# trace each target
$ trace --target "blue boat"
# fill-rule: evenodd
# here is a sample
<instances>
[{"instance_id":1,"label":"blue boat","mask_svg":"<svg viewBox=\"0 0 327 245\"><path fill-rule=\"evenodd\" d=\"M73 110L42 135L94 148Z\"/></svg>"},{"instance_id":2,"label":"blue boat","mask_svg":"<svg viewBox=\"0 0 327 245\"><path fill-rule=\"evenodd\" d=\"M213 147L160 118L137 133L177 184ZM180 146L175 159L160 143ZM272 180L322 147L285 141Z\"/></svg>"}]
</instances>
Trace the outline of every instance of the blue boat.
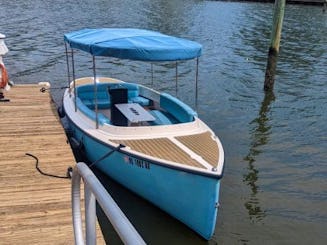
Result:
<instances>
[{"instance_id":1,"label":"blue boat","mask_svg":"<svg viewBox=\"0 0 327 245\"><path fill-rule=\"evenodd\" d=\"M161 33L147 30L119 28L103 28L101 29L85 29L69 33L64 35L66 47L68 73L73 73L73 79L69 79L69 86L63 97L63 105L75 143L82 146L91 164L127 188L146 199L185 224L206 239L210 239L214 233L219 203L220 181L223 175L224 153L221 142L212 130L201 120L193 109L177 98L167 93L161 93L145 86L135 83L126 82L119 79L96 76L96 56L104 56L149 62L168 61L176 61L192 59L197 59L201 54L202 46L196 42L166 35ZM90 77L76 78L75 73L74 54L80 50L89 53L93 59L93 73Z\"/></svg>"}]
</instances>

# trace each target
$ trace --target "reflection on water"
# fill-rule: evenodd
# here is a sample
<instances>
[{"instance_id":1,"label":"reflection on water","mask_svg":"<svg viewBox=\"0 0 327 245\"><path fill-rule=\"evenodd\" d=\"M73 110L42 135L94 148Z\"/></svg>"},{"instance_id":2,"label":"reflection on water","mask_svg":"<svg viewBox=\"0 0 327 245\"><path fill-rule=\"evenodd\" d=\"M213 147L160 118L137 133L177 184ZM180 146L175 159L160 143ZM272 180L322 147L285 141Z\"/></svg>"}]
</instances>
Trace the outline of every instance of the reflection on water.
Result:
<instances>
[{"instance_id":1,"label":"reflection on water","mask_svg":"<svg viewBox=\"0 0 327 245\"><path fill-rule=\"evenodd\" d=\"M269 124L270 119L269 116L271 102L275 101L275 97L273 92L266 92L265 96L261 104L261 105L258 117L253 120L250 124L252 127L251 131L252 139L250 146L249 152L244 159L244 160L248 162L248 173L244 175L243 181L250 187L251 191L251 195L248 201L244 204L249 214L250 219L255 222L260 221L266 216L266 212L260 207L260 200L256 196L259 190L259 186L257 182L259 178L259 170L257 170L255 164L256 158L261 152L260 147L264 145L268 144L271 131L271 127Z\"/></svg>"}]
</instances>

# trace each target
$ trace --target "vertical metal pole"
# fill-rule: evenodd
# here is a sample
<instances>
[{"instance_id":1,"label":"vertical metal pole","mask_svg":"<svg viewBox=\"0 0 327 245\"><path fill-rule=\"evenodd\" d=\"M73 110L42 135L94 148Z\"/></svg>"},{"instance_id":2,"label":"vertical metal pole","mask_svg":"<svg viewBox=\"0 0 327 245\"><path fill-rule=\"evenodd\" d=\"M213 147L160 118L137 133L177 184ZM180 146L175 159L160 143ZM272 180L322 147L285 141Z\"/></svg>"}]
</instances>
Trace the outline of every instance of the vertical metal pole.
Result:
<instances>
[{"instance_id":1,"label":"vertical metal pole","mask_svg":"<svg viewBox=\"0 0 327 245\"><path fill-rule=\"evenodd\" d=\"M83 237L81 210L80 199L80 180L82 176L85 188L85 190L90 189L86 191L92 193L97 202L100 206L121 239L124 244L146 244L142 238L138 233L130 222L116 203L94 174L86 164L82 162L78 162L75 166L73 171L72 182L72 198L73 220L75 239L75 244L77 245L84 244ZM94 205L93 204L89 206L93 209ZM85 243L88 244L96 244L91 241L91 243ZM86 195L84 199L87 199ZM93 202L92 199L90 204ZM88 225L84 226L87 227Z\"/></svg>"},{"instance_id":2,"label":"vertical metal pole","mask_svg":"<svg viewBox=\"0 0 327 245\"><path fill-rule=\"evenodd\" d=\"M99 126L98 123L98 108L97 95L97 91L96 74L96 69L95 60L95 56L92 56L93 64L93 68L94 90L95 104L96 120L96 128L97 130Z\"/></svg>"},{"instance_id":3,"label":"vertical metal pole","mask_svg":"<svg viewBox=\"0 0 327 245\"><path fill-rule=\"evenodd\" d=\"M74 100L75 112L77 111L76 96L77 96L76 89L76 83L75 72L74 57L74 51L75 50L71 49L72 66L73 80L74 96Z\"/></svg>"},{"instance_id":4,"label":"vertical metal pole","mask_svg":"<svg viewBox=\"0 0 327 245\"><path fill-rule=\"evenodd\" d=\"M175 90L176 96L177 98L178 88L178 63L176 60L175 69Z\"/></svg>"},{"instance_id":5,"label":"vertical metal pole","mask_svg":"<svg viewBox=\"0 0 327 245\"><path fill-rule=\"evenodd\" d=\"M196 106L197 108L198 100L198 84L199 68L199 58L197 58L196 61L196 75L195 86L196 84L195 91L195 100Z\"/></svg>"},{"instance_id":6,"label":"vertical metal pole","mask_svg":"<svg viewBox=\"0 0 327 245\"><path fill-rule=\"evenodd\" d=\"M96 201L91 189L90 188L86 182L84 185L85 210L85 220L86 244L90 244L95 245L97 241L96 236Z\"/></svg>"},{"instance_id":7,"label":"vertical metal pole","mask_svg":"<svg viewBox=\"0 0 327 245\"><path fill-rule=\"evenodd\" d=\"M69 60L68 51L67 43L65 41L65 48L66 56L67 70L68 82L69 94L71 91L70 84L71 80L70 75Z\"/></svg>"},{"instance_id":8,"label":"vertical metal pole","mask_svg":"<svg viewBox=\"0 0 327 245\"><path fill-rule=\"evenodd\" d=\"M80 188L81 176L78 171L77 164L74 168L72 177L71 188L72 209L72 213L73 225L75 244L77 245L84 244L83 233L82 217L81 213L80 196Z\"/></svg>"},{"instance_id":9,"label":"vertical metal pole","mask_svg":"<svg viewBox=\"0 0 327 245\"><path fill-rule=\"evenodd\" d=\"M153 63L151 63L151 85L153 85L154 76Z\"/></svg>"}]
</instances>

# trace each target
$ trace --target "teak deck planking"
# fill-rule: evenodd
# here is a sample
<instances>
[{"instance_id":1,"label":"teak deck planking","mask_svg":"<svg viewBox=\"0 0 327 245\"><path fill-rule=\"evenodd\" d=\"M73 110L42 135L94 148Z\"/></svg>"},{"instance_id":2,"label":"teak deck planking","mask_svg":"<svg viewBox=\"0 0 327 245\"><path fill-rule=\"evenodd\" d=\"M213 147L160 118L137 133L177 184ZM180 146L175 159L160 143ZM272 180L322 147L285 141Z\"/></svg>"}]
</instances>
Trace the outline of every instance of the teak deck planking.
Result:
<instances>
[{"instance_id":1,"label":"teak deck planking","mask_svg":"<svg viewBox=\"0 0 327 245\"><path fill-rule=\"evenodd\" d=\"M42 175L35 169L36 160L25 154L30 153L39 158L39 167L45 172L56 175L65 176L69 166L74 166L75 160L69 144L67 142L66 136L57 114L55 105L51 99L49 92L41 93L39 85L15 85L10 91L5 92L5 96L11 102L0 102L0 141L1 145L0 156L0 244L74 244L74 240L71 210L71 181L67 179L59 179ZM98 244L105 244L98 226Z\"/></svg>"}]
</instances>

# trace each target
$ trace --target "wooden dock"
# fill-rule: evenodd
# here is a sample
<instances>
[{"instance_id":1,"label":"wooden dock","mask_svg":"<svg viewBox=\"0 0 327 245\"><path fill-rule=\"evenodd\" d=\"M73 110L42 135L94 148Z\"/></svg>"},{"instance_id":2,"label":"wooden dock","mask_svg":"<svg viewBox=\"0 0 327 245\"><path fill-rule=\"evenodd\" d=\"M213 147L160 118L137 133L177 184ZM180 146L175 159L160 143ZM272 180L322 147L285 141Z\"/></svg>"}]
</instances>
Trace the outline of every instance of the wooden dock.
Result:
<instances>
[{"instance_id":1,"label":"wooden dock","mask_svg":"<svg viewBox=\"0 0 327 245\"><path fill-rule=\"evenodd\" d=\"M52 101L49 92L41 93L39 85L21 85L13 87L10 91L5 92L5 96L11 102L0 102L0 223L0 244L74 244L71 209L71 179L60 179L41 175L36 169L36 160L32 157L25 154L31 154L39 159L39 166L44 172L56 175L65 176L69 166L74 166L75 160L69 144L67 144L66 136L57 114L55 105ZM101 232L98 227L98 244L104 244Z\"/></svg>"}]
</instances>

